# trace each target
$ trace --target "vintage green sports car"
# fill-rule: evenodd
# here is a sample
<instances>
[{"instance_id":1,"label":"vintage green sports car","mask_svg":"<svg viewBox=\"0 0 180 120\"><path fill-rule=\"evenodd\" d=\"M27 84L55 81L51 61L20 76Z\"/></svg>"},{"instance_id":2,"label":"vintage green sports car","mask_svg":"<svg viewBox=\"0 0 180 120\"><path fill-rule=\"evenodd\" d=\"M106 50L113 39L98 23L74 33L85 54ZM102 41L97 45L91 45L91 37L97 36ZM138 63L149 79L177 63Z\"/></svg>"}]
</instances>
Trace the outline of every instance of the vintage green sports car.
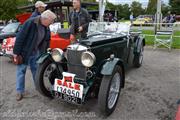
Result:
<instances>
[{"instance_id":1,"label":"vintage green sports car","mask_svg":"<svg viewBox=\"0 0 180 120\"><path fill-rule=\"evenodd\" d=\"M125 70L131 66L140 67L142 63L143 59L143 52L145 44L145 39L140 33L136 32L130 32L130 25L122 23L93 22L89 24L88 37L85 39L79 39L79 42L74 44L69 45L64 51L59 48L52 49L48 49L46 53L41 55L38 60L39 66L37 71L36 80L36 87L39 92L43 95L47 97L54 98L66 101L73 104L82 105L91 97L98 98L98 102L99 108L102 114L106 116L110 115L114 110L118 101L119 96L121 91L125 84Z\"/></svg>"}]
</instances>

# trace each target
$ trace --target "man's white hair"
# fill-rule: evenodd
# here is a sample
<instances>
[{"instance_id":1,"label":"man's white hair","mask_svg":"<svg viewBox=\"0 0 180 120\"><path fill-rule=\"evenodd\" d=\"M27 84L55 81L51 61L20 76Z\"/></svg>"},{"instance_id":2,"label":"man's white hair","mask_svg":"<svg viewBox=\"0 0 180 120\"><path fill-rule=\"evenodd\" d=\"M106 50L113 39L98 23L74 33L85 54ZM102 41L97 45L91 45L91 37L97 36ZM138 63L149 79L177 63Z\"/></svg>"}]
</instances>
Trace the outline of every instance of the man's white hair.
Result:
<instances>
[{"instance_id":1,"label":"man's white hair","mask_svg":"<svg viewBox=\"0 0 180 120\"><path fill-rule=\"evenodd\" d=\"M57 18L56 17L55 13L51 12L53 11L47 10L45 11L41 14L42 19L43 18L49 18L53 20Z\"/></svg>"}]
</instances>

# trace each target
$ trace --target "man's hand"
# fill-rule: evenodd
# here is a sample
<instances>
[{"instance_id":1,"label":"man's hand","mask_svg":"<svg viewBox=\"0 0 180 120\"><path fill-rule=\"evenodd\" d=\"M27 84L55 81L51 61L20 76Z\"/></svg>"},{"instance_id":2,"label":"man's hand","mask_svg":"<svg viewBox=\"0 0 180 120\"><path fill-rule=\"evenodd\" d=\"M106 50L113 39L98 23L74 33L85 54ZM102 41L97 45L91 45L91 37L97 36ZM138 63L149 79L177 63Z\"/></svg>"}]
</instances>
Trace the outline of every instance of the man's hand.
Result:
<instances>
[{"instance_id":1,"label":"man's hand","mask_svg":"<svg viewBox=\"0 0 180 120\"><path fill-rule=\"evenodd\" d=\"M78 28L79 32L82 32L83 31L83 27L81 26Z\"/></svg>"},{"instance_id":2,"label":"man's hand","mask_svg":"<svg viewBox=\"0 0 180 120\"><path fill-rule=\"evenodd\" d=\"M18 55L14 54L13 57L13 63L17 65L23 64L23 57L20 55Z\"/></svg>"},{"instance_id":3,"label":"man's hand","mask_svg":"<svg viewBox=\"0 0 180 120\"><path fill-rule=\"evenodd\" d=\"M17 56L19 55L14 54L13 57L13 61L16 62L17 62Z\"/></svg>"},{"instance_id":4,"label":"man's hand","mask_svg":"<svg viewBox=\"0 0 180 120\"><path fill-rule=\"evenodd\" d=\"M70 41L72 45L76 40L75 36L72 34L70 36Z\"/></svg>"}]
</instances>

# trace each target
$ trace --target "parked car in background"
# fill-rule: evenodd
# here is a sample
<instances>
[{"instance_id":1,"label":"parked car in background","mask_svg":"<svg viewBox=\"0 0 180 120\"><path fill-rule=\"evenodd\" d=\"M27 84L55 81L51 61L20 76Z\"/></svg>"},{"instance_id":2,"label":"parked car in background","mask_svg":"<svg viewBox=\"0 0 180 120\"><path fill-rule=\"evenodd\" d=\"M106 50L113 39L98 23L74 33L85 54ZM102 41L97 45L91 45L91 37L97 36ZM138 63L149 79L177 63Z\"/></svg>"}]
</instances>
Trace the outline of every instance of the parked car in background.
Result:
<instances>
[{"instance_id":1,"label":"parked car in background","mask_svg":"<svg viewBox=\"0 0 180 120\"><path fill-rule=\"evenodd\" d=\"M153 15L142 15L138 16L135 20L134 22L133 20L133 25L137 26L142 25L147 25L147 23L153 23L154 19L153 21Z\"/></svg>"},{"instance_id":2,"label":"parked car in background","mask_svg":"<svg viewBox=\"0 0 180 120\"><path fill-rule=\"evenodd\" d=\"M50 44L50 48L60 48L64 50L70 43L70 30L68 29L61 29L60 26L62 26L58 23L54 23L54 24L50 26L51 33ZM12 58L13 54L13 50L16 38L17 37L11 37L4 39L2 45L0 55L6 56Z\"/></svg>"},{"instance_id":3,"label":"parked car in background","mask_svg":"<svg viewBox=\"0 0 180 120\"><path fill-rule=\"evenodd\" d=\"M7 56L11 58L13 55L13 50L15 42L16 37L11 37L4 39L2 44L1 47L0 55L4 55Z\"/></svg>"},{"instance_id":4,"label":"parked car in background","mask_svg":"<svg viewBox=\"0 0 180 120\"><path fill-rule=\"evenodd\" d=\"M4 21L0 20L0 32L5 26L5 25Z\"/></svg>"},{"instance_id":5,"label":"parked car in background","mask_svg":"<svg viewBox=\"0 0 180 120\"><path fill-rule=\"evenodd\" d=\"M10 23L5 26L0 32L0 43L2 43L4 39L8 38L9 37L15 37L17 33L20 29L21 25L20 26L20 22L16 22L14 23Z\"/></svg>"},{"instance_id":6,"label":"parked car in background","mask_svg":"<svg viewBox=\"0 0 180 120\"><path fill-rule=\"evenodd\" d=\"M22 24L30 17L31 13L22 13L24 14L20 14L16 15L16 17L19 22L15 22L7 24L0 32L0 43L2 43L4 39L8 38L9 37L15 37L17 33L20 29Z\"/></svg>"},{"instance_id":7,"label":"parked car in background","mask_svg":"<svg viewBox=\"0 0 180 120\"><path fill-rule=\"evenodd\" d=\"M0 33L1 31L5 26L4 25L0 25Z\"/></svg>"},{"instance_id":8,"label":"parked car in background","mask_svg":"<svg viewBox=\"0 0 180 120\"><path fill-rule=\"evenodd\" d=\"M6 55L11 57L13 54L13 49L16 37L17 32L19 32L23 23L31 16L31 13L22 13L24 14L20 14L16 15L16 17L19 22L15 22L7 24L0 32L0 55Z\"/></svg>"}]
</instances>

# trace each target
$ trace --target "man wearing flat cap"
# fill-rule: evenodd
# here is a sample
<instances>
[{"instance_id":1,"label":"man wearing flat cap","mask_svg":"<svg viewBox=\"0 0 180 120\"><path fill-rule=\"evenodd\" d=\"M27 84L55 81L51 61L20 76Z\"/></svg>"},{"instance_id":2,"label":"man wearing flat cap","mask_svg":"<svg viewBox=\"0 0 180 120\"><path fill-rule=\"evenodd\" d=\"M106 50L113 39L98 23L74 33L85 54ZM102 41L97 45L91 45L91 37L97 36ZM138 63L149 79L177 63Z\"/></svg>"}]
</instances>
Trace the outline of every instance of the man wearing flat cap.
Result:
<instances>
[{"instance_id":1,"label":"man wearing flat cap","mask_svg":"<svg viewBox=\"0 0 180 120\"><path fill-rule=\"evenodd\" d=\"M36 16L41 15L41 13L45 11L47 4L46 4L41 1L37 1L35 4L35 10L32 14L31 17L38 17Z\"/></svg>"}]
</instances>

